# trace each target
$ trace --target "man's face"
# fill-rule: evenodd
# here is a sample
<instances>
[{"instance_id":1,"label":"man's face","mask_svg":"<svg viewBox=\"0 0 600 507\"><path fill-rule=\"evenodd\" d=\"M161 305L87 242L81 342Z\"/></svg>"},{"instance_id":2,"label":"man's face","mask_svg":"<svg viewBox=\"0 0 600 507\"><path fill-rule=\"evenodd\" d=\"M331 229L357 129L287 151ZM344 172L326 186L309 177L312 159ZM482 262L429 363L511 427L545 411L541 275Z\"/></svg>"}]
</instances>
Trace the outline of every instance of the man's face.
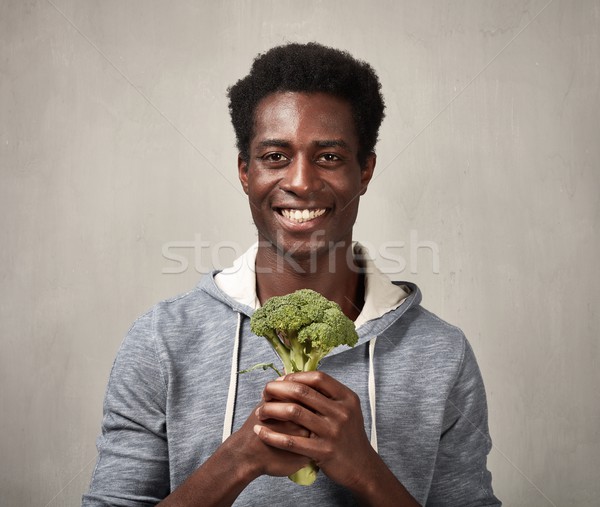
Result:
<instances>
[{"instance_id":1,"label":"man's face","mask_svg":"<svg viewBox=\"0 0 600 507\"><path fill-rule=\"evenodd\" d=\"M350 104L339 98L323 93L310 94L291 92L270 94L260 102L255 112L254 135L250 142L248 163L238 158L239 177L249 200L254 221L258 231L259 241L271 244L296 260L307 259L312 255L325 253L339 242L350 242L358 210L359 198L366 190L375 165L375 155L369 156L365 165L361 169L357 157L359 145Z\"/></svg>"}]
</instances>

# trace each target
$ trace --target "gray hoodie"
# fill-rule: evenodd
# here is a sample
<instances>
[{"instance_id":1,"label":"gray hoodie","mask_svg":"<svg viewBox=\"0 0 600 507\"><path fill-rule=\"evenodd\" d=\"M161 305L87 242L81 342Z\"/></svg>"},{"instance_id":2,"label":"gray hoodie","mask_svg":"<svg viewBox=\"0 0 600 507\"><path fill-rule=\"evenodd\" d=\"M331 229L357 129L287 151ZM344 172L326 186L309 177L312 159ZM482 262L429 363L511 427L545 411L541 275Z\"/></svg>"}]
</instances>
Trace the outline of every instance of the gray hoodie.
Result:
<instances>
[{"instance_id":1,"label":"gray hoodie","mask_svg":"<svg viewBox=\"0 0 600 507\"><path fill-rule=\"evenodd\" d=\"M237 376L235 372L261 362L279 361L267 341L250 333L249 321L254 309L225 293L215 282L214 273L203 278L195 289L179 297L161 302L134 323L122 345L113 366L105 398L102 434L97 441L98 458L88 493L83 498L83 506L111 505L136 506L156 504L174 490L213 453L230 431L238 429L258 403L265 383L273 378L265 371ZM491 448L484 387L473 352L462 332L420 307L421 293L416 286L404 283L407 296L398 306L358 326L359 342L353 349L339 348L322 361L320 368L353 390L360 396L367 434L389 468L422 506L476 506L501 505L493 494L486 459ZM250 484L237 499L235 506L351 506L357 504L351 494L321 473L312 487L299 486L284 478L262 476Z\"/></svg>"}]
</instances>

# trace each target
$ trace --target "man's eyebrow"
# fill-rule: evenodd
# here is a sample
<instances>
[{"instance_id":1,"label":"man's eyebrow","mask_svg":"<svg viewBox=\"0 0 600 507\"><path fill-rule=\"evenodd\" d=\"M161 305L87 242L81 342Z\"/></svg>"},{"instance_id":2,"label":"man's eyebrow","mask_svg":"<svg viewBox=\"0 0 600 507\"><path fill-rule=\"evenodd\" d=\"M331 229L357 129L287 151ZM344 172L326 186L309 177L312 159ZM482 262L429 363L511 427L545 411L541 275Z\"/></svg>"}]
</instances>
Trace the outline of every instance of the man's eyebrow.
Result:
<instances>
[{"instance_id":1,"label":"man's eyebrow","mask_svg":"<svg viewBox=\"0 0 600 507\"><path fill-rule=\"evenodd\" d=\"M326 139L322 140L317 140L312 143L317 147L326 148L331 147L333 148L337 147L346 150L350 150L348 143L342 139ZM269 147L275 147L288 148L293 144L291 142L283 139L278 139L274 138L272 139L265 139L258 142L258 147L264 148Z\"/></svg>"},{"instance_id":2,"label":"man's eyebrow","mask_svg":"<svg viewBox=\"0 0 600 507\"><path fill-rule=\"evenodd\" d=\"M335 139L331 140L323 140L315 141L315 145L319 147L338 147L346 150L350 150L348 143L341 139Z\"/></svg>"},{"instance_id":3,"label":"man's eyebrow","mask_svg":"<svg viewBox=\"0 0 600 507\"><path fill-rule=\"evenodd\" d=\"M266 140L259 141L258 144L259 147L283 147L285 148L290 146L291 144L290 142L282 139L264 139Z\"/></svg>"}]
</instances>

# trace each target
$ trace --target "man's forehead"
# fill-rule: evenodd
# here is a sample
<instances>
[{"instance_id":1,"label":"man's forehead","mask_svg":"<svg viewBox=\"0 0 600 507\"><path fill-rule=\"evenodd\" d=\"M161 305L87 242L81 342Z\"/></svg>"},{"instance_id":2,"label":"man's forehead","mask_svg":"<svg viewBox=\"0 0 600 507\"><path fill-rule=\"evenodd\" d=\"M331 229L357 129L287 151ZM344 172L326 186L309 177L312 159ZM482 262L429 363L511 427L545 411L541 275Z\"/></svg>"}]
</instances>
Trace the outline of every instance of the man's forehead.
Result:
<instances>
[{"instance_id":1,"label":"man's forehead","mask_svg":"<svg viewBox=\"0 0 600 507\"><path fill-rule=\"evenodd\" d=\"M254 115L254 140L262 143L268 140L272 143L289 141L290 136L312 133L311 142L319 143L324 146L343 146L356 141L355 126L350 104L344 100L332 95L321 93L280 92L269 95L259 102Z\"/></svg>"},{"instance_id":2,"label":"man's forehead","mask_svg":"<svg viewBox=\"0 0 600 507\"><path fill-rule=\"evenodd\" d=\"M296 102L302 99L307 102L318 102L323 104L327 103L344 105L351 110L351 105L350 101L331 93L323 92L319 91L315 92L305 91L281 90L279 91L275 91L266 95L261 99L259 101L256 108L257 110L266 103L272 103L276 102L281 103L287 103Z\"/></svg>"}]
</instances>

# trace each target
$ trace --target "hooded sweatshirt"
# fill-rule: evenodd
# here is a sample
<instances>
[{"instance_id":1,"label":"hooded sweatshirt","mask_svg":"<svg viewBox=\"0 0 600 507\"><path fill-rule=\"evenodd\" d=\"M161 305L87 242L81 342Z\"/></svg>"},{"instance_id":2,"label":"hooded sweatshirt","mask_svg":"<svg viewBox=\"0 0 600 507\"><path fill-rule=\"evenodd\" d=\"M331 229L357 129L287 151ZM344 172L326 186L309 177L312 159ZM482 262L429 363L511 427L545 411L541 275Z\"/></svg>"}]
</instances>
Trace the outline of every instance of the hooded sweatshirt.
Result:
<instances>
[{"instance_id":1,"label":"hooded sweatshirt","mask_svg":"<svg viewBox=\"0 0 600 507\"><path fill-rule=\"evenodd\" d=\"M121 345L111 372L105 398L102 433L97 442L98 457L88 493L83 498L83 506L152 506L167 496L211 456L225 438L240 427L260 401L265 383L273 378L263 371L238 376L237 372L260 362L279 362L268 341L250 332L250 317L259 304L255 293L254 246L229 269L204 276L193 291L159 303L135 322ZM421 292L411 283L392 283L367 259L365 304L356 324L359 339L355 348L339 347L321 361L320 369L352 389L360 397L366 432L384 462L422 506L501 506L493 493L486 460L491 447L484 386L473 352L462 332L421 307ZM250 483L233 504L237 506L350 506L358 504L350 492L320 473L312 487L299 486L286 478L263 476Z\"/></svg>"}]
</instances>

